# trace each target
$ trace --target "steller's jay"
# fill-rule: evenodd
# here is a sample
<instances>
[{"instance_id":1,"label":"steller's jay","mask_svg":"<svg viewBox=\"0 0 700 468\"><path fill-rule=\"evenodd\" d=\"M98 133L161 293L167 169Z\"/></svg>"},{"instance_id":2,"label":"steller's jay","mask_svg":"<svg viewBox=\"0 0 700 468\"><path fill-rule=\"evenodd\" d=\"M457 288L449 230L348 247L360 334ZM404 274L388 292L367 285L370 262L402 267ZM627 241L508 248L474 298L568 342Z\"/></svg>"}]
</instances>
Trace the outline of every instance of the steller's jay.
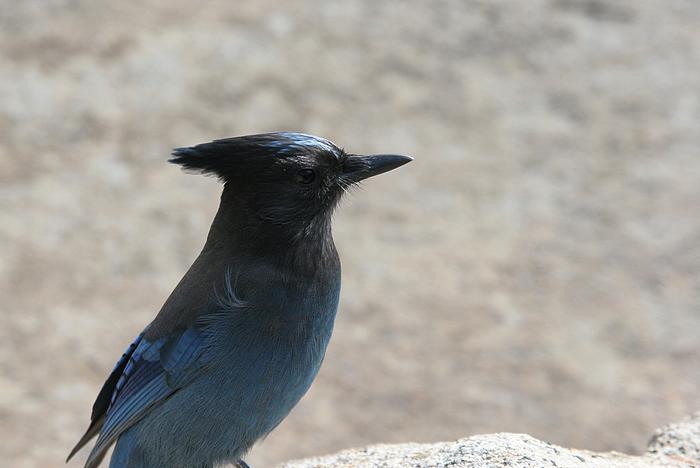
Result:
<instances>
[{"instance_id":1,"label":"steller's jay","mask_svg":"<svg viewBox=\"0 0 700 468\"><path fill-rule=\"evenodd\" d=\"M309 388L320 367L332 330L339 299L341 273L340 262L331 234L331 215L343 192L359 181L404 165L412 158L398 155L363 156L348 154L330 141L305 134L282 132L230 138L174 150L170 161L192 171L215 175L224 183L221 202L202 251L153 320L127 349L100 391L93 406L90 426L70 454L68 460L95 435L100 435L85 464L86 468L97 468L111 445L117 442L109 468L209 468L229 461L246 467L241 458L257 440L269 433L281 422Z\"/></svg>"}]
</instances>

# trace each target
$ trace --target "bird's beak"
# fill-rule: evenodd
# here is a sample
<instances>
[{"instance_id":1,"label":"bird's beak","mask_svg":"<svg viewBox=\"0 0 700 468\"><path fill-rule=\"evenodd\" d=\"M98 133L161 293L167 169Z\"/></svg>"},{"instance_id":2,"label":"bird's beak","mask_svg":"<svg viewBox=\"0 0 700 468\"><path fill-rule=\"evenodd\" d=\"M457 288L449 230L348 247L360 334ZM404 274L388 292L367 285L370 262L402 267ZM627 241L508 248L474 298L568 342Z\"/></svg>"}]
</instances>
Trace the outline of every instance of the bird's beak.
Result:
<instances>
[{"instance_id":1,"label":"bird's beak","mask_svg":"<svg viewBox=\"0 0 700 468\"><path fill-rule=\"evenodd\" d=\"M370 155L366 156L352 155L349 154L343 165L343 172L340 178L347 183L355 183L370 177L384 173L397 168L413 160L411 157L400 155Z\"/></svg>"}]
</instances>

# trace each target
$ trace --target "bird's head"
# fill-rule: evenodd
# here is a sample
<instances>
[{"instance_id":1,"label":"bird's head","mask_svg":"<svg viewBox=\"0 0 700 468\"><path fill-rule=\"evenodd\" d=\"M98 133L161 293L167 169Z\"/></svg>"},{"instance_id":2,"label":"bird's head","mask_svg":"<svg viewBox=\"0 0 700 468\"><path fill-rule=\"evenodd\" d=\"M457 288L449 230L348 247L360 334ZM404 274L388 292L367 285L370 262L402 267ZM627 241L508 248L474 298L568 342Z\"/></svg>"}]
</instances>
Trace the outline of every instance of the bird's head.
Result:
<instances>
[{"instance_id":1,"label":"bird's head","mask_svg":"<svg viewBox=\"0 0 700 468\"><path fill-rule=\"evenodd\" d=\"M259 219L275 224L307 226L315 219L328 218L343 193L350 187L369 177L391 170L411 161L411 157L396 155L378 155L364 156L349 154L329 140L301 133L281 132L236 137L224 139L189 147L175 149L170 160L188 170L215 175L225 183L226 189L238 203L245 203Z\"/></svg>"}]
</instances>

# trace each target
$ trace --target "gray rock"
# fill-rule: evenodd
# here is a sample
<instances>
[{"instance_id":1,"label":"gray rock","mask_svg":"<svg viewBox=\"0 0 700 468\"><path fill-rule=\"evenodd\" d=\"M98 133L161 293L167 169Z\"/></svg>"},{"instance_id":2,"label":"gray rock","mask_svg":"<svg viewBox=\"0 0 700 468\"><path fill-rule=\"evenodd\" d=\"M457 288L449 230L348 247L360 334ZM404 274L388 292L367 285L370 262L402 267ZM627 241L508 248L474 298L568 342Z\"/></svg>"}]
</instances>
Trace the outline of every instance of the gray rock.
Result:
<instances>
[{"instance_id":1,"label":"gray rock","mask_svg":"<svg viewBox=\"0 0 700 468\"><path fill-rule=\"evenodd\" d=\"M364 448L346 450L333 455L289 462L281 468L408 467L509 467L514 468L547 467L569 468L580 467L633 467L637 468L652 467L687 467L700 465L700 412L683 421L656 430L649 444L647 453L642 456L635 456L614 452L603 453L565 448L542 441L525 434L503 433L473 436L452 442L445 442L421 444L417 443L376 445Z\"/></svg>"},{"instance_id":2,"label":"gray rock","mask_svg":"<svg viewBox=\"0 0 700 468\"><path fill-rule=\"evenodd\" d=\"M676 459L687 459L697 466L700 462L700 412L699 412L678 423L671 424L655 431L648 445L648 453Z\"/></svg>"}]
</instances>

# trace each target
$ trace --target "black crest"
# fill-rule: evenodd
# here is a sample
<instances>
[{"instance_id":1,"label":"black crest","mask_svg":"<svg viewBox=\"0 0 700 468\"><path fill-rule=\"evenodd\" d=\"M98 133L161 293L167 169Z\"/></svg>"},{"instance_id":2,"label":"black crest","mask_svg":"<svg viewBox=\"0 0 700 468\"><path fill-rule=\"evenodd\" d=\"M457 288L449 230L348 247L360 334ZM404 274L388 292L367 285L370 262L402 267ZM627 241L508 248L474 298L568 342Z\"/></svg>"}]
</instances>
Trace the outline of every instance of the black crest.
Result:
<instances>
[{"instance_id":1,"label":"black crest","mask_svg":"<svg viewBox=\"0 0 700 468\"><path fill-rule=\"evenodd\" d=\"M243 173L250 176L256 169L262 169L274 163L277 158L310 151L321 151L326 152L336 158L342 158L343 151L330 141L322 138L300 133L284 132L251 135L222 139L190 147L175 148L169 161L182 166L185 170L205 174L214 175L225 182L233 178L236 174Z\"/></svg>"}]
</instances>

